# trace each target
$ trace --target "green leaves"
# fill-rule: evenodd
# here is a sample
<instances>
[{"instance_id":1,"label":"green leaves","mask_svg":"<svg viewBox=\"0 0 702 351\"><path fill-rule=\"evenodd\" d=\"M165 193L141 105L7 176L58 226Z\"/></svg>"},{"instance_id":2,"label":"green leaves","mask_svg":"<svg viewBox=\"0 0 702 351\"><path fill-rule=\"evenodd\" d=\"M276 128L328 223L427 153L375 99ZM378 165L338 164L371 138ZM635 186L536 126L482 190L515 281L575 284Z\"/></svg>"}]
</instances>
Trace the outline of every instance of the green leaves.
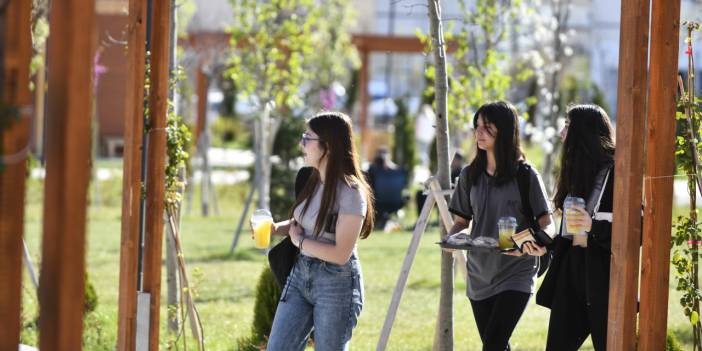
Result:
<instances>
[{"instance_id":1,"label":"green leaves","mask_svg":"<svg viewBox=\"0 0 702 351\"><path fill-rule=\"evenodd\" d=\"M675 115L676 129L675 147L676 165L680 173L688 175L688 188L691 206L689 216L679 216L676 222L672 239L674 246L671 261L674 268L675 278L677 282L676 289L682 293L680 300L684 313L688 318L695 334L695 348L700 340L699 316L702 293L699 288L699 264L702 235L702 225L697 222L698 212L696 202L698 167L701 161L699 157L702 144L700 136L700 126L702 125L701 100L695 96L694 91L687 90L684 94L680 94ZM691 77L695 72L690 60L688 67L688 89L694 89ZM687 49L691 52L693 40L689 40ZM688 38L692 37L692 30L688 28Z\"/></svg>"},{"instance_id":2,"label":"green leaves","mask_svg":"<svg viewBox=\"0 0 702 351\"><path fill-rule=\"evenodd\" d=\"M505 3L492 0L477 0L473 9L464 0L459 3L463 16L458 33L446 33L447 41L452 41L456 46L452 56L454 60L448 64L447 70L450 77L450 86L448 100L448 111L457 123L469 122L477 108L487 101L505 99L511 84L513 74L517 81L525 81L533 75L533 70L511 65L511 59L497 48L507 37L509 21L516 13L518 6L510 6ZM417 36L430 49L432 44L429 37L418 32ZM428 66L425 74L429 79L434 77L434 66ZM428 86L425 95L433 95L433 86Z\"/></svg>"},{"instance_id":3,"label":"green leaves","mask_svg":"<svg viewBox=\"0 0 702 351\"><path fill-rule=\"evenodd\" d=\"M357 58L348 34L345 30L349 23L349 0L316 1L312 0L279 0L264 2L245 0L231 0L236 16L236 26L230 28L232 47L235 48L229 62L230 68L226 73L233 79L244 95L253 97L261 103L268 101L275 101L277 107L283 111L293 109L302 105L302 94L307 90L326 89L335 81L347 76L349 72L348 67L357 63Z\"/></svg>"},{"instance_id":4,"label":"green leaves","mask_svg":"<svg viewBox=\"0 0 702 351\"><path fill-rule=\"evenodd\" d=\"M181 181L178 173L180 168L185 166L190 154L186 151L190 148L191 137L191 133L187 125L183 123L182 116L176 115L173 102L169 99L166 132L166 137L167 153L168 159L165 171L166 175L165 184L166 188L165 195L165 201L167 205L179 206L182 201L182 194L186 183ZM174 88L182 78L182 67L178 67L175 72L172 72L172 78L169 84Z\"/></svg>"}]
</instances>

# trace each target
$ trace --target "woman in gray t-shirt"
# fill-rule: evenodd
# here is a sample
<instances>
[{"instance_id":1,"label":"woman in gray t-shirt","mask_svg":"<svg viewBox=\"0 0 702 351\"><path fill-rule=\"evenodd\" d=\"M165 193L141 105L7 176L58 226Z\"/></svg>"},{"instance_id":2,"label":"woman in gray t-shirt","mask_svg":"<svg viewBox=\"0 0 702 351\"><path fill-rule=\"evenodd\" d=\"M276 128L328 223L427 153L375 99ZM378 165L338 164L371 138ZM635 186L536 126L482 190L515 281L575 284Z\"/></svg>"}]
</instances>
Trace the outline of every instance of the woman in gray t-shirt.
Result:
<instances>
[{"instance_id":1,"label":"woman in gray t-shirt","mask_svg":"<svg viewBox=\"0 0 702 351\"><path fill-rule=\"evenodd\" d=\"M507 216L517 218L518 230L526 229L535 219L542 228L552 233L551 211L543 183L538 173L525 164L519 141L518 115L515 108L507 102L495 102L482 105L475 114L473 120L478 151L476 157L461 173L449 207L454 216L454 225L449 234L456 233L468 227L472 222L471 237L485 236L498 239L498 219ZM546 249L528 241L520 250L507 253L469 252L467 262L468 277L467 292L483 345L483 350L509 351L509 339L526 306L530 296L534 291L539 256L544 254ZM517 176L528 174L529 194L521 194ZM528 199L534 218L527 218L522 198ZM519 167L525 167L529 172L519 172Z\"/></svg>"},{"instance_id":2,"label":"woman in gray t-shirt","mask_svg":"<svg viewBox=\"0 0 702 351\"><path fill-rule=\"evenodd\" d=\"M341 113L323 112L310 119L300 142L306 164L314 168L293 207L291 220L274 224L274 231L279 234L289 234L293 244L300 248L300 254L288 278L277 308L266 350L304 350L310 333L314 328L315 350L347 350L352 332L363 305L363 282L360 263L356 253L356 243L359 237L363 239L369 235L373 227L373 208L369 188L361 174L349 117Z\"/></svg>"}]
</instances>

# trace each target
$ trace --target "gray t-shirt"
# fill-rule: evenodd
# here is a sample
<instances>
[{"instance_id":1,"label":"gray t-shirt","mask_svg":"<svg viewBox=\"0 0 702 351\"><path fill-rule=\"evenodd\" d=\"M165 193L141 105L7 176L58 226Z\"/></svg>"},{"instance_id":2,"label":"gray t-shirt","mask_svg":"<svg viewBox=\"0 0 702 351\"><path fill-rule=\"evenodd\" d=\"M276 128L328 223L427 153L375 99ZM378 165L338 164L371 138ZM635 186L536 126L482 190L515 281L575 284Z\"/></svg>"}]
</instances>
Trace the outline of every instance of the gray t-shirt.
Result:
<instances>
[{"instance_id":1,"label":"gray t-shirt","mask_svg":"<svg viewBox=\"0 0 702 351\"><path fill-rule=\"evenodd\" d=\"M315 239L315 235L314 231L317 218L319 214L323 191L323 185L320 183L315 190L314 194L310 198L310 204L303 216L302 214L306 201L297 206L293 212L294 218L303 227L305 238L312 238L321 242L336 244L336 234L323 229L328 229L327 224L322 230L319 236ZM357 185L349 185L342 181L340 181L337 186L336 200L330 213L330 217L334 214L340 215L345 214L365 216L367 208L367 203L362 191ZM304 243L302 253L308 256L314 256L304 250ZM335 223L333 223L331 228L335 228ZM356 250L354 247L354 256Z\"/></svg>"},{"instance_id":2,"label":"gray t-shirt","mask_svg":"<svg viewBox=\"0 0 702 351\"><path fill-rule=\"evenodd\" d=\"M497 187L494 178L485 173L481 174L476 184L470 184L468 167L464 167L461 173L455 190L451 198L449 209L452 213L472 221L471 237L486 236L498 239L498 219L509 215L517 219L518 231L527 228L529 225L524 213L518 185L516 178ZM482 300L504 291L512 290L529 293L534 293L538 261L538 257L526 255L515 257L499 253L469 252L467 261L468 277L467 296L474 300ZM532 210L536 218L551 212L544 185L539 174L531 167L530 178L529 199Z\"/></svg>"}]
</instances>

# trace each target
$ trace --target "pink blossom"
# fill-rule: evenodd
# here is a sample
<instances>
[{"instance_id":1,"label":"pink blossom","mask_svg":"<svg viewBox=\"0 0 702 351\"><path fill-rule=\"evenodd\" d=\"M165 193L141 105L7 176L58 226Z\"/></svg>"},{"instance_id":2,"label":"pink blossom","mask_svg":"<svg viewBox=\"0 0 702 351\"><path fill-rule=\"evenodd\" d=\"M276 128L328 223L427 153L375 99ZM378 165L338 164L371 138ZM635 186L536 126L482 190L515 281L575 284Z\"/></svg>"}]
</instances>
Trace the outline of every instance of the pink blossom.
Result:
<instances>
[{"instance_id":1,"label":"pink blossom","mask_svg":"<svg viewBox=\"0 0 702 351\"><path fill-rule=\"evenodd\" d=\"M99 62L103 51L101 46L96 52L94 56L93 65L93 86L94 94L97 94L97 89L100 77L102 74L107 72L108 70L107 66L101 65Z\"/></svg>"}]
</instances>

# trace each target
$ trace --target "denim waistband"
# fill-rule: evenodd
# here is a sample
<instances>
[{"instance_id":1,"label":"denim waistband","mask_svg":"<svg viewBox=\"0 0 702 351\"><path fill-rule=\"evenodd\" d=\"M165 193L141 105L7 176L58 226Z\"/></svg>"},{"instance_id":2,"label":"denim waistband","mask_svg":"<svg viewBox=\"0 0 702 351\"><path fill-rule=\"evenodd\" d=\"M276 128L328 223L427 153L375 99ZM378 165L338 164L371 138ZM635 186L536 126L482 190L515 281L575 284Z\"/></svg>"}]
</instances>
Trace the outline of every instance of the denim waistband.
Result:
<instances>
[{"instance_id":1,"label":"denim waistband","mask_svg":"<svg viewBox=\"0 0 702 351\"><path fill-rule=\"evenodd\" d=\"M314 256L308 255L302 252L300 252L299 257L300 259L304 259L313 261L328 262L324 260L316 257ZM349 259L349 261L354 260L358 260L358 258L355 252L353 252Z\"/></svg>"}]
</instances>

